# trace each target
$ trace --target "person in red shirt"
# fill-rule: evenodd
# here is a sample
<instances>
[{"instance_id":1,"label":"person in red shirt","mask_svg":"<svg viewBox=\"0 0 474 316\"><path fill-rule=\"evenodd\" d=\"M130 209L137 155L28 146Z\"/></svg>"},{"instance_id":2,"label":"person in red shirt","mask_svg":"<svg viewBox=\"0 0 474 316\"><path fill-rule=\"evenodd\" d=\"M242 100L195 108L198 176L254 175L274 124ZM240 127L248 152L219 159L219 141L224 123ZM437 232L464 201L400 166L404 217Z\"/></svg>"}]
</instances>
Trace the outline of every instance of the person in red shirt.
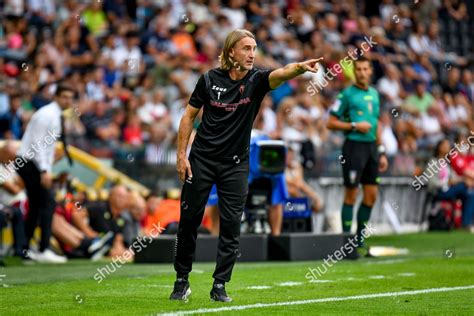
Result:
<instances>
[{"instance_id":1,"label":"person in red shirt","mask_svg":"<svg viewBox=\"0 0 474 316\"><path fill-rule=\"evenodd\" d=\"M139 115L133 114L128 118L127 123L127 124L124 129L123 136L125 143L129 144L133 146L138 146L142 145L143 142L141 126L141 122L138 116Z\"/></svg>"},{"instance_id":2,"label":"person in red shirt","mask_svg":"<svg viewBox=\"0 0 474 316\"><path fill-rule=\"evenodd\" d=\"M442 200L453 200L462 199L462 226L468 229L473 229L474 211L474 147L470 146L466 149L465 143L461 142L460 148L456 145L457 152L452 154L450 158L452 167L456 174L462 177L462 181L451 185L447 188L439 190L436 198ZM437 157L447 157L451 152L449 149L449 141L443 140L438 143L436 151L438 153Z\"/></svg>"}]
</instances>

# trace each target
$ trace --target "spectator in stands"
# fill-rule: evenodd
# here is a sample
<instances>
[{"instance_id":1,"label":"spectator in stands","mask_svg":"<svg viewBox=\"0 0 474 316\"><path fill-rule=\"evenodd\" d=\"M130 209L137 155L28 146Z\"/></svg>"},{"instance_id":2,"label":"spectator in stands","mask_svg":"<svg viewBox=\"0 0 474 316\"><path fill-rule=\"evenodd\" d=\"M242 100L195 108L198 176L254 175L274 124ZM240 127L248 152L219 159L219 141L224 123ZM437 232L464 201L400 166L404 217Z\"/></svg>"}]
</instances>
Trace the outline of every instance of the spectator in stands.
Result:
<instances>
[{"instance_id":1,"label":"spectator in stands","mask_svg":"<svg viewBox=\"0 0 474 316\"><path fill-rule=\"evenodd\" d=\"M102 3L98 1L93 1L87 9L83 13L81 17L84 21L85 25L88 29L94 36L99 37L106 33L108 27L108 23L106 15L102 9Z\"/></svg>"},{"instance_id":2,"label":"spectator in stands","mask_svg":"<svg viewBox=\"0 0 474 316\"><path fill-rule=\"evenodd\" d=\"M180 190L176 189L170 189L165 194L164 198L159 198L155 196L149 197L147 201L147 208L146 215L143 221L144 233L148 236L158 226L164 229L163 234L176 234L178 229L178 225L180 217ZM201 234L209 234L209 230L212 226L207 223L209 221L208 216L210 215L205 215L202 224L197 231Z\"/></svg>"},{"instance_id":3,"label":"spectator in stands","mask_svg":"<svg viewBox=\"0 0 474 316\"><path fill-rule=\"evenodd\" d=\"M435 70L431 62L430 61L427 53L423 53L425 54L418 55L416 56L416 60L414 64L413 63L413 68L418 75L421 80L424 81L428 88L429 91L433 80L437 79L437 75Z\"/></svg>"},{"instance_id":4,"label":"spectator in stands","mask_svg":"<svg viewBox=\"0 0 474 316\"><path fill-rule=\"evenodd\" d=\"M24 189L24 185L22 179L18 176L14 170L7 167L15 158L17 149L17 146L10 142L5 142L0 149L0 235L2 232L2 228L6 226L9 220L11 223L13 234L13 255L24 258L28 255L24 251L27 244L24 227L24 223L23 214L20 207L20 204L25 202L27 198Z\"/></svg>"},{"instance_id":5,"label":"spectator in stands","mask_svg":"<svg viewBox=\"0 0 474 316\"><path fill-rule=\"evenodd\" d=\"M150 130L150 137L147 144L145 148L145 161L149 164L160 164L171 163L175 162L175 150L172 149L170 145L170 141L167 137L167 128L162 124L159 123L151 125Z\"/></svg>"},{"instance_id":6,"label":"spectator in stands","mask_svg":"<svg viewBox=\"0 0 474 316\"><path fill-rule=\"evenodd\" d=\"M429 178L429 189L435 193L435 200L447 200L454 201L457 199L462 199L462 224L465 229L473 229L474 217L474 180L473 173L464 173L464 176L460 176L453 172L449 163L444 165L440 163L438 172ZM441 140L436 146L434 154L434 160L439 161L439 159L454 158L454 155L450 155L451 144L448 140Z\"/></svg>"},{"instance_id":7,"label":"spectator in stands","mask_svg":"<svg viewBox=\"0 0 474 316\"><path fill-rule=\"evenodd\" d=\"M429 42L428 38L426 34L426 29L424 24L420 22L416 24L415 24L413 29L413 33L410 36L408 42L409 40L409 45L412 50L418 55L421 55L429 52Z\"/></svg>"},{"instance_id":8,"label":"spectator in stands","mask_svg":"<svg viewBox=\"0 0 474 316\"><path fill-rule=\"evenodd\" d=\"M441 42L439 38L439 24L435 22L433 22L428 26L427 37L427 44L428 50L427 52L431 58L439 62L443 61L444 56L445 54L442 48Z\"/></svg>"},{"instance_id":9,"label":"spectator in stands","mask_svg":"<svg viewBox=\"0 0 474 316\"><path fill-rule=\"evenodd\" d=\"M415 93L408 96L403 106L403 110L415 117L419 117L424 114L426 114L429 108L435 105L433 96L428 92L426 90L426 85L423 81L419 80L414 82L415 86Z\"/></svg>"},{"instance_id":10,"label":"spectator in stands","mask_svg":"<svg viewBox=\"0 0 474 316\"><path fill-rule=\"evenodd\" d=\"M384 109L390 109L394 107L400 107L403 102L403 98L405 95L403 88L400 81L400 72L394 64L391 63L385 66L385 76L380 79L377 83L378 90L382 95L385 99Z\"/></svg>"},{"instance_id":11,"label":"spectator in stands","mask_svg":"<svg viewBox=\"0 0 474 316\"><path fill-rule=\"evenodd\" d=\"M337 15L330 13L326 14L324 24L323 32L324 40L329 43L337 50L343 50L342 40L340 32L338 31L338 27L339 23Z\"/></svg>"},{"instance_id":12,"label":"spectator in stands","mask_svg":"<svg viewBox=\"0 0 474 316\"><path fill-rule=\"evenodd\" d=\"M380 116L380 122L382 131L381 135L382 139L382 143L386 149L386 153L388 157L393 157L398 151L398 142L395 134L392 127L393 125L393 121L396 117L392 120L391 114L396 114L397 118L399 114L397 110L394 110L393 113L389 112L382 112Z\"/></svg>"},{"instance_id":13,"label":"spectator in stands","mask_svg":"<svg viewBox=\"0 0 474 316\"><path fill-rule=\"evenodd\" d=\"M138 109L138 113L139 117L142 122L150 125L153 123L162 123L168 125L170 124L168 110L165 104L163 103L164 99L164 91L160 89L156 89L153 93L148 94L146 103Z\"/></svg>"},{"instance_id":14,"label":"spectator in stands","mask_svg":"<svg viewBox=\"0 0 474 316\"><path fill-rule=\"evenodd\" d=\"M416 92L415 91L415 82L420 81L420 79L418 75L415 71L412 66L408 65L403 65L403 70L401 82L403 87L403 89L407 94Z\"/></svg>"},{"instance_id":15,"label":"spectator in stands","mask_svg":"<svg viewBox=\"0 0 474 316\"><path fill-rule=\"evenodd\" d=\"M281 138L287 143L296 143L300 145L304 141L306 140L308 136L305 132L308 127L303 121L298 119L297 114L297 103L295 98L291 97L287 97L282 100L279 106L277 114L277 127L281 132Z\"/></svg>"},{"instance_id":16,"label":"spectator in stands","mask_svg":"<svg viewBox=\"0 0 474 316\"><path fill-rule=\"evenodd\" d=\"M143 133L141 127L141 122L139 117L135 114L131 114L128 118L125 127L123 131L123 135L124 141L125 143L134 147L138 147L142 145L143 141Z\"/></svg>"},{"instance_id":17,"label":"spectator in stands","mask_svg":"<svg viewBox=\"0 0 474 316\"><path fill-rule=\"evenodd\" d=\"M66 255L73 258L82 257L90 258L95 261L101 258L110 248L110 244L114 236L112 232L109 232L100 237L92 238L94 239L89 238L82 232L70 223L67 220L61 212L53 214L52 229L53 236L57 239ZM60 205L56 208L62 208Z\"/></svg>"},{"instance_id":18,"label":"spectator in stands","mask_svg":"<svg viewBox=\"0 0 474 316\"><path fill-rule=\"evenodd\" d=\"M448 71L447 79L446 83L442 85L444 94L445 93L450 93L451 95L455 95L460 89L460 76L461 74L459 68L455 67Z\"/></svg>"},{"instance_id":19,"label":"spectator in stands","mask_svg":"<svg viewBox=\"0 0 474 316\"><path fill-rule=\"evenodd\" d=\"M21 139L23 132L24 125L23 121L21 105L22 100L20 94L14 94L10 96L10 107L9 111L2 115L0 115L0 132L4 136L0 138L11 139Z\"/></svg>"},{"instance_id":20,"label":"spectator in stands","mask_svg":"<svg viewBox=\"0 0 474 316\"><path fill-rule=\"evenodd\" d=\"M461 92L466 96L471 103L472 104L474 104L474 79L472 73L472 71L468 69L465 69L462 74L462 76L460 88Z\"/></svg>"},{"instance_id":21,"label":"spectator in stands","mask_svg":"<svg viewBox=\"0 0 474 316\"><path fill-rule=\"evenodd\" d=\"M113 122L113 117L114 111L119 113L120 109L114 110L110 109L109 105L102 101L95 101L94 103L93 112L87 113L81 116L81 120L85 126L87 135L87 137L97 145L106 142L115 141L115 142L119 140L121 129L120 131L120 126Z\"/></svg>"},{"instance_id":22,"label":"spectator in stands","mask_svg":"<svg viewBox=\"0 0 474 316\"><path fill-rule=\"evenodd\" d=\"M120 256L127 250L123 234L125 225L125 220L122 215L130 208L130 193L124 186L118 185L111 189L109 199L105 204L99 203L87 205L87 210L80 213L76 212L73 216L73 220L76 226L87 236L100 236L100 234L106 234L110 232L114 234L112 245L108 254L112 257Z\"/></svg>"},{"instance_id":23,"label":"spectator in stands","mask_svg":"<svg viewBox=\"0 0 474 316\"><path fill-rule=\"evenodd\" d=\"M303 172L303 168L301 164L298 160L293 150L290 146L287 151L285 174L285 178L287 186L289 197L307 197L310 202L310 206L313 212L318 212L322 210L323 206L323 201L312 187L305 181Z\"/></svg>"},{"instance_id":24,"label":"spectator in stands","mask_svg":"<svg viewBox=\"0 0 474 316\"><path fill-rule=\"evenodd\" d=\"M106 96L110 93L104 79L105 73L104 69L100 68L97 68L91 72L91 79L87 82L86 86L86 90L87 96L90 100L99 101L105 101Z\"/></svg>"},{"instance_id":25,"label":"spectator in stands","mask_svg":"<svg viewBox=\"0 0 474 316\"><path fill-rule=\"evenodd\" d=\"M123 231L123 235L124 243L127 248L131 246L136 239L138 237L142 235L142 224L145 218L147 205L145 199L136 191L130 192L131 204L128 211L122 213L122 217L125 221Z\"/></svg>"},{"instance_id":26,"label":"spectator in stands","mask_svg":"<svg viewBox=\"0 0 474 316\"><path fill-rule=\"evenodd\" d=\"M443 0L442 5L440 9L440 15L446 14L447 13L452 18L458 21L466 20L469 16L467 10L466 4L461 0Z\"/></svg>"}]
</instances>

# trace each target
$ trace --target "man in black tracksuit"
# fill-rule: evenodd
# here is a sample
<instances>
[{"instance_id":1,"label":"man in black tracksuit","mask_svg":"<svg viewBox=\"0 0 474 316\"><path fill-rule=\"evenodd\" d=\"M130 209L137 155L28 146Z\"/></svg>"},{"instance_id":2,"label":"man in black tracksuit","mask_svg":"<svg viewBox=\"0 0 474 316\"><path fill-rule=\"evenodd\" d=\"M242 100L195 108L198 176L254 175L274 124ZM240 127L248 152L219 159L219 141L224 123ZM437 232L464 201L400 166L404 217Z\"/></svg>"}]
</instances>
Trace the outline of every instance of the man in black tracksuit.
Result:
<instances>
[{"instance_id":1,"label":"man in black tracksuit","mask_svg":"<svg viewBox=\"0 0 474 316\"><path fill-rule=\"evenodd\" d=\"M224 283L230 281L233 267L239 252L240 221L244 207L248 190L249 156L250 136L253 122L259 110L261 102L267 92L277 87L282 83L307 71L316 72L318 59L314 59L299 63L294 63L273 71L264 71L253 68L256 45L254 34L245 30L234 30L227 36L221 56L221 67L212 70L201 76L191 97L181 120L178 135L177 169L180 179L184 183L181 196L180 222L177 236L174 268L178 275L170 299L185 301L191 292L188 280L188 276L192 269L192 262L196 244L197 229L201 223L206 203L212 186L216 183L219 199L220 221L220 230L215 271L213 275L214 282L211 292L211 299L215 301L230 302L225 290ZM203 106L202 120L188 158L186 151L195 118Z\"/></svg>"}]
</instances>

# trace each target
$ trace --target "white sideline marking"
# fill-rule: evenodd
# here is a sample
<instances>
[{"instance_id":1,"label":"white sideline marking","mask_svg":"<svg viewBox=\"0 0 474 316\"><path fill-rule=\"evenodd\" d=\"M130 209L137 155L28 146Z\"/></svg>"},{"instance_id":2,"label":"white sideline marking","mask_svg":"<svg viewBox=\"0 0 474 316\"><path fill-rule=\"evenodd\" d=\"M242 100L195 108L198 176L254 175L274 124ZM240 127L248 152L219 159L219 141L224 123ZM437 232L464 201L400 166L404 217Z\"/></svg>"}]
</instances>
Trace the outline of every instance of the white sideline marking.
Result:
<instances>
[{"instance_id":1,"label":"white sideline marking","mask_svg":"<svg viewBox=\"0 0 474 316\"><path fill-rule=\"evenodd\" d=\"M332 280L320 280L317 279L309 281L311 283L326 283L335 282Z\"/></svg>"},{"instance_id":2,"label":"white sideline marking","mask_svg":"<svg viewBox=\"0 0 474 316\"><path fill-rule=\"evenodd\" d=\"M376 275L372 276L369 276L369 279L382 279L387 278L383 275Z\"/></svg>"},{"instance_id":3,"label":"white sideline marking","mask_svg":"<svg viewBox=\"0 0 474 316\"><path fill-rule=\"evenodd\" d=\"M203 270L195 269L191 271L198 274L202 274L205 272Z\"/></svg>"},{"instance_id":4,"label":"white sideline marking","mask_svg":"<svg viewBox=\"0 0 474 316\"><path fill-rule=\"evenodd\" d=\"M366 263L366 265L379 264L391 264L404 262L409 260L405 259L389 259L389 260L371 261Z\"/></svg>"},{"instance_id":5,"label":"white sideline marking","mask_svg":"<svg viewBox=\"0 0 474 316\"><path fill-rule=\"evenodd\" d=\"M342 280L352 281L357 280L361 280L359 278L349 277Z\"/></svg>"},{"instance_id":6,"label":"white sideline marking","mask_svg":"<svg viewBox=\"0 0 474 316\"><path fill-rule=\"evenodd\" d=\"M289 281L291 282L284 282L276 284L279 286L295 286L304 284L301 282L293 282Z\"/></svg>"},{"instance_id":7,"label":"white sideline marking","mask_svg":"<svg viewBox=\"0 0 474 316\"><path fill-rule=\"evenodd\" d=\"M194 314L199 313L214 313L218 312L242 310L257 308L261 308L277 306L302 305L309 304L340 301L357 300L405 295L415 295L428 293L445 292L464 290L474 289L474 285L470 285L468 286L434 288L421 290L396 292L378 293L371 294L340 297L334 297L315 299L270 303L260 303L248 305L240 305L216 308L204 308L195 310L158 314L161 316Z\"/></svg>"},{"instance_id":8,"label":"white sideline marking","mask_svg":"<svg viewBox=\"0 0 474 316\"><path fill-rule=\"evenodd\" d=\"M407 272L405 273L400 273L397 275L402 276L409 277L417 275L415 274L417 273Z\"/></svg>"},{"instance_id":9,"label":"white sideline marking","mask_svg":"<svg viewBox=\"0 0 474 316\"><path fill-rule=\"evenodd\" d=\"M249 289L258 290L265 289L270 289L273 287L269 286L250 286L246 288Z\"/></svg>"}]
</instances>

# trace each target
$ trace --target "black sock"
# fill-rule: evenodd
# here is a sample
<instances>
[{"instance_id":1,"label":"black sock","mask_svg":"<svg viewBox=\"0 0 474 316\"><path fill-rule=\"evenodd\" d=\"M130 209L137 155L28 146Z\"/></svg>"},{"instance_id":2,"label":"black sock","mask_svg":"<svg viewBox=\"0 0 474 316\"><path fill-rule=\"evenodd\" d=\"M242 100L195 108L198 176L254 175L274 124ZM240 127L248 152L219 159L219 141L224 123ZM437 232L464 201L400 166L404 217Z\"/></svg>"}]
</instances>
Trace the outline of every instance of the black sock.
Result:
<instances>
[{"instance_id":1,"label":"black sock","mask_svg":"<svg viewBox=\"0 0 474 316\"><path fill-rule=\"evenodd\" d=\"M187 273L186 275L177 274L177 278L176 276L177 281L188 281L188 277Z\"/></svg>"},{"instance_id":2,"label":"black sock","mask_svg":"<svg viewBox=\"0 0 474 316\"><path fill-rule=\"evenodd\" d=\"M76 248L85 252L87 252L88 248L91 245L92 241L92 240L86 237L82 239L79 246Z\"/></svg>"},{"instance_id":3,"label":"black sock","mask_svg":"<svg viewBox=\"0 0 474 316\"><path fill-rule=\"evenodd\" d=\"M217 279L215 279L213 284L213 288L214 287L220 288L221 287L220 285L224 286L225 282Z\"/></svg>"}]
</instances>

